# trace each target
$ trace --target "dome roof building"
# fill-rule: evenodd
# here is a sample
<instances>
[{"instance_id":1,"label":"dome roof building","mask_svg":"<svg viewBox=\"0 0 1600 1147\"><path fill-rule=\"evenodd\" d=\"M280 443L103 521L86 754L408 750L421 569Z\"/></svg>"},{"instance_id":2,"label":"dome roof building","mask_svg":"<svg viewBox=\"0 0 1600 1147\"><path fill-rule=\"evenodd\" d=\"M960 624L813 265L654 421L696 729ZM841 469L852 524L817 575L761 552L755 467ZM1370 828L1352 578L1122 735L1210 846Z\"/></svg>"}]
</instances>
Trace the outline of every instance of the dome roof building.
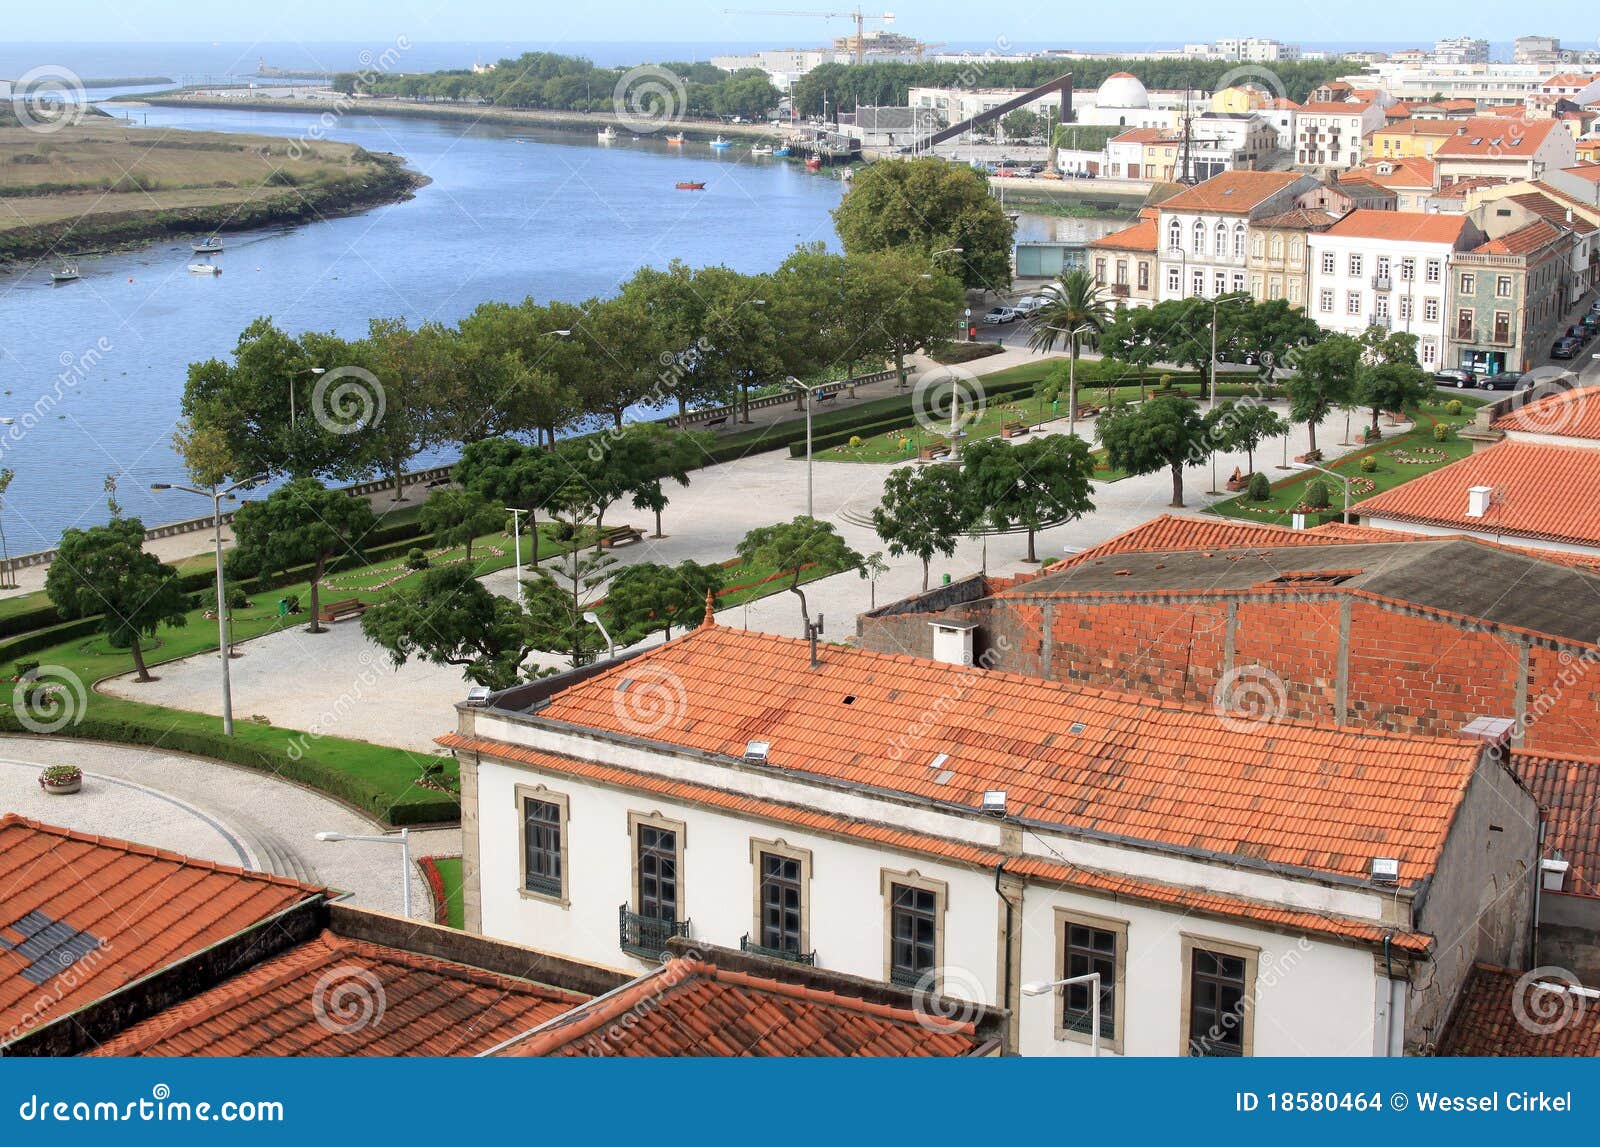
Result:
<instances>
[{"instance_id":1,"label":"dome roof building","mask_svg":"<svg viewBox=\"0 0 1600 1147\"><path fill-rule=\"evenodd\" d=\"M1108 77L1100 86L1096 93L1095 104L1097 108L1115 108L1146 109L1151 106L1146 88L1138 78L1127 72L1118 72Z\"/></svg>"}]
</instances>

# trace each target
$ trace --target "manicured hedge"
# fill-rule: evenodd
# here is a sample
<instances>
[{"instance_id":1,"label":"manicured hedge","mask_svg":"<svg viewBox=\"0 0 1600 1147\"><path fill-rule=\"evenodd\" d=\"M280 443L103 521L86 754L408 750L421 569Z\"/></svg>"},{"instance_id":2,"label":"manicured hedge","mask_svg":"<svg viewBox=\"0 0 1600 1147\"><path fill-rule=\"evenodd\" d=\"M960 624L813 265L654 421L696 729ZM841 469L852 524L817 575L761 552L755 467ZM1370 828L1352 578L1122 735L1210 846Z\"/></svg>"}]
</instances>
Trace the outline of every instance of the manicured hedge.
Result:
<instances>
[{"instance_id":1,"label":"manicured hedge","mask_svg":"<svg viewBox=\"0 0 1600 1147\"><path fill-rule=\"evenodd\" d=\"M101 621L100 614L90 617L63 622L24 634L0 643L0 674L7 674L11 672L10 662L64 642L86 639L99 632Z\"/></svg>"}]
</instances>

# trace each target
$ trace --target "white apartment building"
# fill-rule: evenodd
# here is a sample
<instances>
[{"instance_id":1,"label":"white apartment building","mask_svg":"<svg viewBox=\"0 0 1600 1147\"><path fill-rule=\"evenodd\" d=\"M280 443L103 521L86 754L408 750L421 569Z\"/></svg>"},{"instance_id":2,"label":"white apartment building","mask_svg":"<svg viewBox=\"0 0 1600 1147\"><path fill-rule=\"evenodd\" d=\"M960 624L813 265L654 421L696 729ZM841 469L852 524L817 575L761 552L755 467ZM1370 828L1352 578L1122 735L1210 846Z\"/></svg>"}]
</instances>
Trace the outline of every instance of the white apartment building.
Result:
<instances>
[{"instance_id":1,"label":"white apartment building","mask_svg":"<svg viewBox=\"0 0 1600 1147\"><path fill-rule=\"evenodd\" d=\"M1382 126L1385 120L1384 110L1376 103L1307 102L1295 115L1295 142L1291 150L1296 164L1313 167L1347 168L1360 165L1365 157L1368 133Z\"/></svg>"},{"instance_id":2,"label":"white apartment building","mask_svg":"<svg viewBox=\"0 0 1600 1147\"><path fill-rule=\"evenodd\" d=\"M1218 39L1211 47L1211 58L1242 62L1292 62L1301 59L1300 45L1281 42L1274 39L1257 37Z\"/></svg>"},{"instance_id":3,"label":"white apartment building","mask_svg":"<svg viewBox=\"0 0 1600 1147\"><path fill-rule=\"evenodd\" d=\"M1404 62L1392 59L1361 73L1343 78L1357 87L1382 89L1398 100L1425 102L1441 99L1470 99L1480 104L1521 104L1549 73L1549 68L1539 65L1498 63L1456 64Z\"/></svg>"},{"instance_id":4,"label":"white apartment building","mask_svg":"<svg viewBox=\"0 0 1600 1147\"><path fill-rule=\"evenodd\" d=\"M1024 1055L1086 1055L1097 1002L1104 1055L1395 1055L1433 1040L1475 959L1511 965L1526 951L1538 817L1531 798L1481 743L1426 740L1278 720L1253 727L1205 707L1184 708L985 669L972 648L973 629L944 620L936 659L888 655L706 624L664 645L457 707L458 731L440 738L461 764L467 928L611 966L653 967L668 937L684 937L1011 1009L1013 1047ZM1026 997L1022 984L1098 972L1102 988Z\"/></svg>"},{"instance_id":5,"label":"white apartment building","mask_svg":"<svg viewBox=\"0 0 1600 1147\"><path fill-rule=\"evenodd\" d=\"M1432 58L1436 63L1453 65L1474 64L1487 64L1490 59L1490 46L1488 40L1472 37L1453 37L1436 41Z\"/></svg>"},{"instance_id":6,"label":"white apartment building","mask_svg":"<svg viewBox=\"0 0 1600 1147\"><path fill-rule=\"evenodd\" d=\"M1442 142L1433 155L1441 187L1463 179L1484 176L1512 181L1537 179L1577 164L1576 140L1558 121L1551 119L1528 120L1521 117L1485 116L1463 120L1460 132Z\"/></svg>"},{"instance_id":7,"label":"white apartment building","mask_svg":"<svg viewBox=\"0 0 1600 1147\"><path fill-rule=\"evenodd\" d=\"M1485 239L1482 233L1466 216L1375 210L1353 210L1328 229L1308 236L1311 258L1309 314L1323 329L1358 336L1374 325L1417 335L1419 361L1427 368L1442 366L1446 339L1450 265L1455 252L1473 249Z\"/></svg>"},{"instance_id":8,"label":"white apartment building","mask_svg":"<svg viewBox=\"0 0 1600 1147\"><path fill-rule=\"evenodd\" d=\"M1295 206L1295 197L1318 186L1311 177L1291 172L1228 171L1177 194L1159 205L1158 233L1160 248L1159 300L1199 297L1210 298L1248 289L1248 225L1253 219L1282 214Z\"/></svg>"}]
</instances>

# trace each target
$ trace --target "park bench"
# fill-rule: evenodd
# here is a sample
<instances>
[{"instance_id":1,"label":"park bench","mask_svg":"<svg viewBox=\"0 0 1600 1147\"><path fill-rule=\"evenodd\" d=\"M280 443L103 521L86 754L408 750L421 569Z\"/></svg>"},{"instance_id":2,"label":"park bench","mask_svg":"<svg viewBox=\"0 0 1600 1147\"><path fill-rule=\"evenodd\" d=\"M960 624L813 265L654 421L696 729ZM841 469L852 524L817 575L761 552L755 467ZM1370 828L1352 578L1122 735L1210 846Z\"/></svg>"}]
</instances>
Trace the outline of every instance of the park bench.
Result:
<instances>
[{"instance_id":1,"label":"park bench","mask_svg":"<svg viewBox=\"0 0 1600 1147\"><path fill-rule=\"evenodd\" d=\"M1323 456L1321 450L1315 450L1295 457L1294 461L1300 463L1312 463L1322 461Z\"/></svg>"},{"instance_id":2,"label":"park bench","mask_svg":"<svg viewBox=\"0 0 1600 1147\"><path fill-rule=\"evenodd\" d=\"M818 403L824 403L836 401L838 397L838 391L829 391L817 395L817 399Z\"/></svg>"},{"instance_id":3,"label":"park bench","mask_svg":"<svg viewBox=\"0 0 1600 1147\"><path fill-rule=\"evenodd\" d=\"M1029 425L1024 422L1017 421L1003 423L1001 433L1003 438L1009 439L1026 435L1030 429Z\"/></svg>"},{"instance_id":4,"label":"park bench","mask_svg":"<svg viewBox=\"0 0 1600 1147\"><path fill-rule=\"evenodd\" d=\"M702 425L707 428L715 428L725 426L729 420L729 415L725 414L718 417L706 420Z\"/></svg>"},{"instance_id":5,"label":"park bench","mask_svg":"<svg viewBox=\"0 0 1600 1147\"><path fill-rule=\"evenodd\" d=\"M599 543L602 548L610 548L635 542L642 541L645 535L635 527L627 525L605 527L599 534Z\"/></svg>"},{"instance_id":6,"label":"park bench","mask_svg":"<svg viewBox=\"0 0 1600 1147\"><path fill-rule=\"evenodd\" d=\"M351 598L321 603L318 610L318 620L322 622L336 622L347 616L359 617L369 606L357 598Z\"/></svg>"},{"instance_id":7,"label":"park bench","mask_svg":"<svg viewBox=\"0 0 1600 1147\"><path fill-rule=\"evenodd\" d=\"M948 456L951 452L951 448L948 442L944 440L939 440L923 446L919 452L919 460L931 460Z\"/></svg>"},{"instance_id":8,"label":"park bench","mask_svg":"<svg viewBox=\"0 0 1600 1147\"><path fill-rule=\"evenodd\" d=\"M1225 489L1230 492L1238 492L1248 489L1252 475L1243 474L1236 467L1232 475L1226 482Z\"/></svg>"},{"instance_id":9,"label":"park bench","mask_svg":"<svg viewBox=\"0 0 1600 1147\"><path fill-rule=\"evenodd\" d=\"M1080 403L1077 407L1076 418L1081 419L1085 419L1095 417L1101 412L1101 408L1090 404Z\"/></svg>"}]
</instances>

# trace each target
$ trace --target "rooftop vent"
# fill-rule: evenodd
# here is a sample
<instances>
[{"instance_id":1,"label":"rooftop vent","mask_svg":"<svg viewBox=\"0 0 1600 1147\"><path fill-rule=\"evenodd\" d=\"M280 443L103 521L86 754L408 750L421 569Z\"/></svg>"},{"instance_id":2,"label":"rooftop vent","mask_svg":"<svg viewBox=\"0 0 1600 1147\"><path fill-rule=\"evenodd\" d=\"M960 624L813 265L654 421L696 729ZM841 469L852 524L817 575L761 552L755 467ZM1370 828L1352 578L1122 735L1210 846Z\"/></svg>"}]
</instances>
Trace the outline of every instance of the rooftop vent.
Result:
<instances>
[{"instance_id":1,"label":"rooftop vent","mask_svg":"<svg viewBox=\"0 0 1600 1147\"><path fill-rule=\"evenodd\" d=\"M1494 488L1485 486L1476 486L1468 489L1469 501L1466 516L1473 518L1481 518L1485 517L1491 504Z\"/></svg>"},{"instance_id":2,"label":"rooftop vent","mask_svg":"<svg viewBox=\"0 0 1600 1147\"><path fill-rule=\"evenodd\" d=\"M934 757L929 763L928 767L931 769L940 769L949 759L949 754L941 752Z\"/></svg>"},{"instance_id":3,"label":"rooftop vent","mask_svg":"<svg viewBox=\"0 0 1600 1147\"><path fill-rule=\"evenodd\" d=\"M990 815L1002 817L1006 815L1007 805L1007 793L1003 790L988 790L983 793L981 808L983 812Z\"/></svg>"},{"instance_id":4,"label":"rooftop vent","mask_svg":"<svg viewBox=\"0 0 1600 1147\"><path fill-rule=\"evenodd\" d=\"M1482 741L1492 746L1502 745L1508 742L1516 723L1514 719L1501 717L1480 716L1475 718L1462 728L1462 736Z\"/></svg>"},{"instance_id":5,"label":"rooftop vent","mask_svg":"<svg viewBox=\"0 0 1600 1147\"><path fill-rule=\"evenodd\" d=\"M1399 861L1394 858L1374 857L1369 860L1369 877L1372 884L1391 886L1399 884Z\"/></svg>"},{"instance_id":6,"label":"rooftop vent","mask_svg":"<svg viewBox=\"0 0 1600 1147\"><path fill-rule=\"evenodd\" d=\"M747 743L742 759L747 762L765 764L768 760L770 745L768 741L752 740Z\"/></svg>"},{"instance_id":7,"label":"rooftop vent","mask_svg":"<svg viewBox=\"0 0 1600 1147\"><path fill-rule=\"evenodd\" d=\"M1559 892L1564 891L1569 865L1558 850L1552 857L1540 860L1543 890Z\"/></svg>"}]
</instances>

